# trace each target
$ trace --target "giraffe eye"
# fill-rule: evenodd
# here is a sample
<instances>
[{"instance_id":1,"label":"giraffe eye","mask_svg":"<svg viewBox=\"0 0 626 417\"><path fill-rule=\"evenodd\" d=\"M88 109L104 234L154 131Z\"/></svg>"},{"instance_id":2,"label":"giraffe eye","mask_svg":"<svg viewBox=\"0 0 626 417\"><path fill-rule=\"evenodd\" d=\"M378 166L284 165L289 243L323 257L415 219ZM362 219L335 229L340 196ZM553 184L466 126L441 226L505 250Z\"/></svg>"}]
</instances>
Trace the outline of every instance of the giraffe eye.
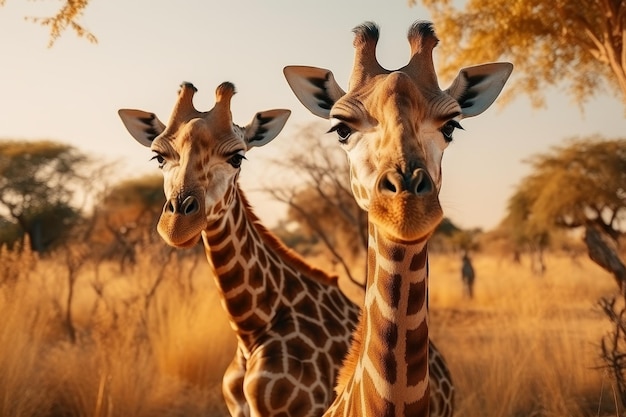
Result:
<instances>
[{"instance_id":1,"label":"giraffe eye","mask_svg":"<svg viewBox=\"0 0 626 417\"><path fill-rule=\"evenodd\" d=\"M338 136L338 139L341 144L345 144L348 140L352 133L352 129L350 127L343 123L337 123L336 125L332 126L328 133L332 132L336 132Z\"/></svg>"},{"instance_id":2,"label":"giraffe eye","mask_svg":"<svg viewBox=\"0 0 626 417\"><path fill-rule=\"evenodd\" d=\"M246 159L244 155L239 153L235 153L226 161L235 168L240 168L243 160Z\"/></svg>"},{"instance_id":3,"label":"giraffe eye","mask_svg":"<svg viewBox=\"0 0 626 417\"><path fill-rule=\"evenodd\" d=\"M455 120L449 120L441 129L441 131L444 137L444 140L448 143L452 141L453 139L453 133L455 129L463 129L461 125Z\"/></svg>"},{"instance_id":4,"label":"giraffe eye","mask_svg":"<svg viewBox=\"0 0 626 417\"><path fill-rule=\"evenodd\" d=\"M155 155L149 160L155 160L158 162L158 166L161 170L164 167L165 163L166 162L164 157L160 154L159 153L155 153Z\"/></svg>"}]
</instances>

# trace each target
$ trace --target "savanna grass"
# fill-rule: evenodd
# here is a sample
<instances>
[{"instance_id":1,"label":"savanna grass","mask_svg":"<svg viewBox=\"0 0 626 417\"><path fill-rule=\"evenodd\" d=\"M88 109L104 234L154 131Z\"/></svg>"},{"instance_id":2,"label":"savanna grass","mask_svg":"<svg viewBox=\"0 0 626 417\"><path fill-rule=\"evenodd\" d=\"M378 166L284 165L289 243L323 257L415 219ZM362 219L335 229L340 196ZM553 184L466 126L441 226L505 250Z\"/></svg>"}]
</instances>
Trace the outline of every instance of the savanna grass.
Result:
<instances>
[{"instance_id":1,"label":"savanna grass","mask_svg":"<svg viewBox=\"0 0 626 417\"><path fill-rule=\"evenodd\" d=\"M66 306L69 282L63 256L42 260L25 250L0 252L0 263L15 279L1 281L0 290L0 415L21 417L208 416L228 416L219 389L223 372L233 355L235 338L226 320L204 258L180 257L178 252L142 246L135 267L123 269L115 263L86 259L78 266L70 308L75 340L69 337ZM431 255L430 290L431 335L447 359L457 390L457 417L487 416L492 417L584 417L617 415L609 376L599 369L599 342L611 326L597 307L598 298L616 293L612 278L588 260L548 255L546 273L541 277L533 275L525 259L518 265L501 256L475 255L474 264L477 274L474 299L463 298L460 274L460 258L435 254Z\"/></svg>"}]
</instances>

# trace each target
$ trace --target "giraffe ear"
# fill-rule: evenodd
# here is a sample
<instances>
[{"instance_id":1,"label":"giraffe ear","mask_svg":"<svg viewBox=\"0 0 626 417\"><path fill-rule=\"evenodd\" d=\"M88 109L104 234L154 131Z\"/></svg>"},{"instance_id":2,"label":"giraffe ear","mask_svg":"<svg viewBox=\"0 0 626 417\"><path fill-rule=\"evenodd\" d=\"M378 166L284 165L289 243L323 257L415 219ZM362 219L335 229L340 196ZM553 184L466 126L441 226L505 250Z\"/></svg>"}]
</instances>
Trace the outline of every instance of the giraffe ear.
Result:
<instances>
[{"instance_id":1,"label":"giraffe ear","mask_svg":"<svg viewBox=\"0 0 626 417\"><path fill-rule=\"evenodd\" d=\"M280 133L291 113L291 110L278 109L258 112L249 124L245 128L245 139L248 145L248 149L255 147L262 146L268 143L276 137Z\"/></svg>"},{"instance_id":2,"label":"giraffe ear","mask_svg":"<svg viewBox=\"0 0 626 417\"><path fill-rule=\"evenodd\" d=\"M287 81L293 91L302 104L315 115L327 119L329 118L330 110L336 101L344 95L345 91L337 84L331 71L320 68L305 66L286 66L283 71Z\"/></svg>"},{"instance_id":3,"label":"giraffe ear","mask_svg":"<svg viewBox=\"0 0 626 417\"><path fill-rule=\"evenodd\" d=\"M151 146L153 140L165 129L165 125L161 122L155 114L139 110L129 109L121 109L117 111L123 123L131 135L141 144L147 147Z\"/></svg>"},{"instance_id":4,"label":"giraffe ear","mask_svg":"<svg viewBox=\"0 0 626 417\"><path fill-rule=\"evenodd\" d=\"M502 62L500 63L492 63L475 66L462 69L450 86L445 92L457 100L461 107L462 111L462 117L472 117L478 115L487 109L497 98L509 77L513 69L512 63Z\"/></svg>"}]
</instances>

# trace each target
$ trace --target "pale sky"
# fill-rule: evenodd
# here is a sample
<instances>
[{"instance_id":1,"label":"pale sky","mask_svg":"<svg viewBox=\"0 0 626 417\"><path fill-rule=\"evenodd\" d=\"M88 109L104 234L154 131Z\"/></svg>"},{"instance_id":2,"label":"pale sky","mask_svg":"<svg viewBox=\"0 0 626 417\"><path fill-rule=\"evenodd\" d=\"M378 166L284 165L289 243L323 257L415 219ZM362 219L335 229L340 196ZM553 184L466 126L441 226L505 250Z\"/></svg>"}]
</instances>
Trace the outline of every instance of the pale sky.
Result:
<instances>
[{"instance_id":1,"label":"pale sky","mask_svg":"<svg viewBox=\"0 0 626 417\"><path fill-rule=\"evenodd\" d=\"M264 0L168 0L91 0L80 22L99 38L95 45L66 31L52 48L47 48L48 30L24 20L25 16L50 16L62 3L55 1L7 0L0 12L0 139L51 139L75 145L88 154L118 162L123 177L158 171L149 151L133 141L116 114L119 108L136 108L153 112L167 122L180 82L191 81L199 90L195 97L196 108L206 110L213 106L215 87L225 80L235 83L238 92L231 104L235 123L245 125L257 111L278 108L292 109L292 115L280 136L264 148L252 149L243 165L242 183L261 218L271 226L284 212L284 206L268 202L268 196L252 190L290 176L289 171L270 176L265 175L269 158L281 157L297 140L295 133L301 127L317 119L297 101L283 77L282 68L287 65L311 65L331 69L342 86L346 89L353 58L351 28L367 20L377 22L382 30L377 54L382 65L391 70L403 66L410 56L406 33L412 21L430 18L423 7L408 7L406 0ZM556 88L550 92L547 109L533 110L524 96L505 107L495 105L480 116L463 121L464 130L455 132L455 140L444 156L444 180L441 199L445 214L462 227L493 228L504 216L507 200L517 184L529 171L524 159L572 137L599 134L612 139L626 132L625 110L618 97L604 96L587 104L583 112ZM337 146L334 137L329 137L329 146ZM439 80L443 89L449 80ZM467 67L481 62L467 62Z\"/></svg>"}]
</instances>

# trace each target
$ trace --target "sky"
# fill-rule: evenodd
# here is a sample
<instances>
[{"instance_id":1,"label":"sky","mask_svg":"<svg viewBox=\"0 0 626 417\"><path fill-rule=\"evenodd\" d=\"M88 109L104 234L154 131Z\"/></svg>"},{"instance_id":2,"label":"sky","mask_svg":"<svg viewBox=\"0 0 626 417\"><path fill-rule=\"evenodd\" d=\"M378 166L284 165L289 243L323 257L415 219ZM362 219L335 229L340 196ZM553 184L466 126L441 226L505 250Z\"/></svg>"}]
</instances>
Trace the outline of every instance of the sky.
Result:
<instances>
[{"instance_id":1,"label":"sky","mask_svg":"<svg viewBox=\"0 0 626 417\"><path fill-rule=\"evenodd\" d=\"M422 6L409 7L406 0L234 0L224 1L202 0L91 0L80 22L99 39L95 45L68 31L49 49L47 29L25 20L26 16L51 16L62 3L54 1L7 0L0 14L0 139L38 140L49 139L71 144L93 157L117 163L120 179L159 172L150 152L132 139L117 116L118 108L135 108L153 112L167 122L181 81L190 81L199 89L193 101L200 111L213 107L215 87L224 81L233 81L238 91L231 104L235 124L246 125L257 111L287 107L293 112L282 134L267 146L251 150L242 168L241 183L262 220L271 226L285 213L285 207L257 189L289 178L289 171L272 172L269 159L278 158L297 144L297 130L319 120L301 105L286 83L281 69L287 65L310 65L330 69L345 90L353 62L352 28L365 21L374 21L380 26L381 36L377 51L379 62L389 70L404 66L410 57L406 32L413 21L431 18ZM505 215L507 200L530 169L524 160L537 153L544 153L569 138L598 134L611 139L626 133L626 110L618 97L604 94L586 104L583 111L556 87L548 92L547 109L532 109L527 98L522 95L506 106L494 105L480 116L463 121L464 131L456 131L454 143L446 150L443 165L444 182L440 196L445 215L462 228L494 228ZM321 136L327 127L324 120L319 127ZM337 146L333 136L329 146ZM481 62L468 62L467 67Z\"/></svg>"}]
</instances>

